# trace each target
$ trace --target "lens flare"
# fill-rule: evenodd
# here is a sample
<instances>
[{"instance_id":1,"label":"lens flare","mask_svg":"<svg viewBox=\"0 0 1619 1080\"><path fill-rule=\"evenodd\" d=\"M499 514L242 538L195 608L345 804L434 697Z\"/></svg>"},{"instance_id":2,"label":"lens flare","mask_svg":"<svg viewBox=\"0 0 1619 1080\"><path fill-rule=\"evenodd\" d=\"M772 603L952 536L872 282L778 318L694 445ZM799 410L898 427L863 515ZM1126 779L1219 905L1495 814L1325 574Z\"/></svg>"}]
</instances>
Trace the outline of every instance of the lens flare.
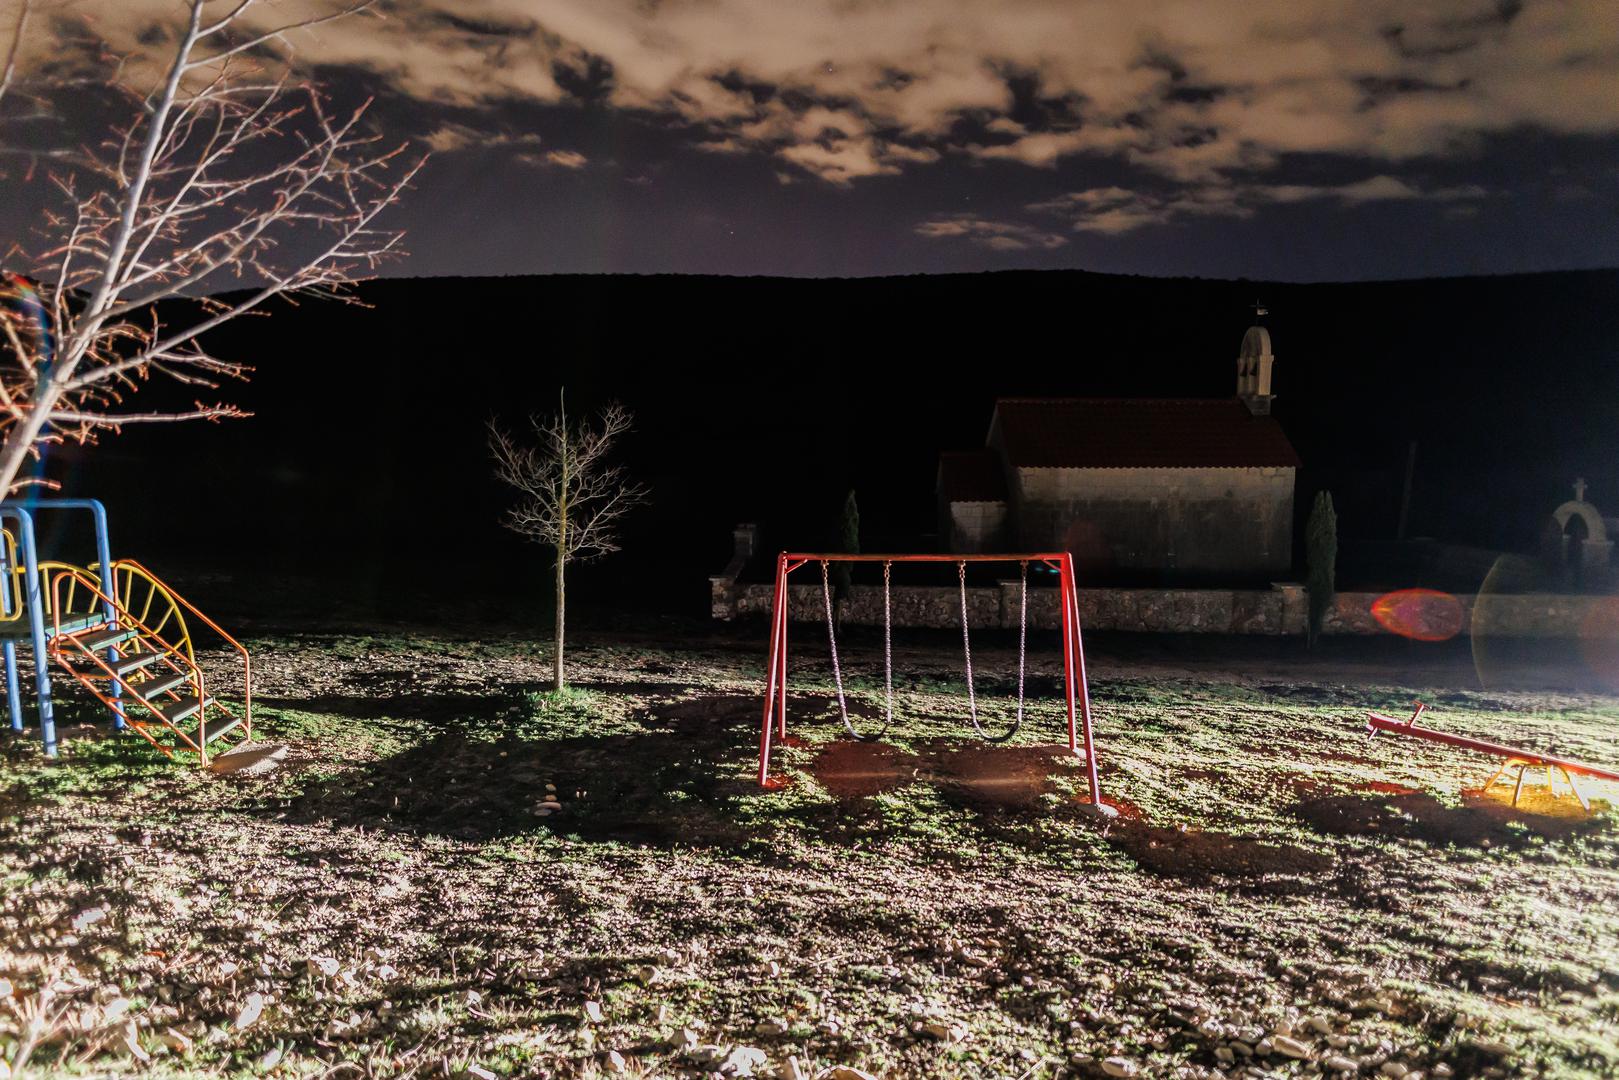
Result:
<instances>
[{"instance_id":1,"label":"lens flare","mask_svg":"<svg viewBox=\"0 0 1619 1080\"><path fill-rule=\"evenodd\" d=\"M0 338L0 355L9 350L3 346L21 347L31 354L27 357L16 357L19 362L25 361L38 372L37 377L42 386L54 361L55 342L53 333L51 310L31 279L16 273L0 271L0 318L8 332ZM51 442L46 440L39 448L30 468L34 481L44 481ZM42 482L26 489L20 500L31 506L46 489Z\"/></svg>"},{"instance_id":2,"label":"lens flare","mask_svg":"<svg viewBox=\"0 0 1619 1080\"><path fill-rule=\"evenodd\" d=\"M1412 588L1391 592L1378 598L1371 604L1371 614L1378 624L1391 633L1417 641L1440 642L1456 637L1461 631L1464 623L1464 611L1461 602L1453 595L1432 589Z\"/></svg>"}]
</instances>

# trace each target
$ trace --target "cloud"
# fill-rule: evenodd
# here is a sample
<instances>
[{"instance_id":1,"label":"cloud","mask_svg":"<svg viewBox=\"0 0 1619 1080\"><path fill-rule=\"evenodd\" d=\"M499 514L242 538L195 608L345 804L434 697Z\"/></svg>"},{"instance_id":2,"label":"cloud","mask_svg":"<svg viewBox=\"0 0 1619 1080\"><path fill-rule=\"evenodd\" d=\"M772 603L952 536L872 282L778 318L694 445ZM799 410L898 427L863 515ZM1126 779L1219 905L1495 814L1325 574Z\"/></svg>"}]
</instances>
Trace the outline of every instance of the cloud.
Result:
<instances>
[{"instance_id":1,"label":"cloud","mask_svg":"<svg viewBox=\"0 0 1619 1080\"><path fill-rule=\"evenodd\" d=\"M582 168L588 163L585 155L579 152L570 150L552 150L545 155L545 160L548 164L570 170L577 170Z\"/></svg>"},{"instance_id":2,"label":"cloud","mask_svg":"<svg viewBox=\"0 0 1619 1080\"><path fill-rule=\"evenodd\" d=\"M585 168L588 163L588 158L580 152L569 150L554 150L543 152L523 150L515 154L513 159L524 165L540 169L558 168L570 171L575 171Z\"/></svg>"},{"instance_id":3,"label":"cloud","mask_svg":"<svg viewBox=\"0 0 1619 1080\"><path fill-rule=\"evenodd\" d=\"M461 113L469 124L512 103L562 105L587 101L672 125L705 149L755 154L831 184L846 185L954 159L1045 168L1072 158L1112 159L1192 193L1210 186L1241 186L1237 179L1272 170L1290 155L1321 154L1371 162L1380 172L1470 152L1482 135L1528 129L1583 136L1619 134L1619 23L1610 0L1355 0L1131 0L794 0L392 0L384 17L346 19L289 36L302 64L359 70L397 94ZM93 27L136 81L158 74L145 31L175 18L173 0L122 0L98 7ZM251 9L260 22L320 8L323 0L285 0ZM1114 200L1096 215L1119 224L1163 211ZM60 45L41 33L24 62L39 65Z\"/></svg>"},{"instance_id":4,"label":"cloud","mask_svg":"<svg viewBox=\"0 0 1619 1080\"><path fill-rule=\"evenodd\" d=\"M857 178L898 173L898 166L884 162L878 156L874 145L869 139L849 140L839 139L828 144L814 143L792 144L781 147L777 152L777 156L834 184L846 184Z\"/></svg>"},{"instance_id":5,"label":"cloud","mask_svg":"<svg viewBox=\"0 0 1619 1080\"><path fill-rule=\"evenodd\" d=\"M958 214L934 218L919 224L914 231L919 235L931 238L962 238L989 249L1006 252L1034 249L1052 249L1066 245L1067 239L1061 235L1015 223L992 220L969 214Z\"/></svg>"},{"instance_id":6,"label":"cloud","mask_svg":"<svg viewBox=\"0 0 1619 1080\"><path fill-rule=\"evenodd\" d=\"M1221 188L1196 188L1183 191L1147 192L1112 186L1075 192L1029 205L1028 210L1064 217L1075 231L1117 235L1149 226L1165 224L1177 218L1210 215L1246 217L1253 211L1238 201L1234 194Z\"/></svg>"},{"instance_id":7,"label":"cloud","mask_svg":"<svg viewBox=\"0 0 1619 1080\"><path fill-rule=\"evenodd\" d=\"M1154 190L1128 189L1116 186L1087 189L1027 205L1029 211L1066 218L1073 231L1117 235L1152 226L1160 226L1200 217L1219 216L1245 219L1265 205L1328 201L1350 207L1389 201L1428 201L1448 204L1452 208L1487 197L1487 190L1475 185L1444 186L1425 189L1389 175L1382 174L1339 185L1269 185L1261 183L1231 183L1192 185Z\"/></svg>"},{"instance_id":8,"label":"cloud","mask_svg":"<svg viewBox=\"0 0 1619 1080\"><path fill-rule=\"evenodd\" d=\"M1478 185L1461 185L1428 189L1424 190L1402 179L1384 174L1337 186L1281 185L1254 188L1254 194L1268 201L1279 202L1296 202L1317 199L1333 199L1347 205L1357 205L1374 202L1421 200L1446 202L1478 199L1487 196L1487 190Z\"/></svg>"},{"instance_id":9,"label":"cloud","mask_svg":"<svg viewBox=\"0 0 1619 1080\"><path fill-rule=\"evenodd\" d=\"M530 147L539 145L542 140L538 134L528 133L512 133L484 131L472 126L456 123L447 123L441 125L422 137L424 144L435 153L452 153L467 149L506 146Z\"/></svg>"}]
</instances>

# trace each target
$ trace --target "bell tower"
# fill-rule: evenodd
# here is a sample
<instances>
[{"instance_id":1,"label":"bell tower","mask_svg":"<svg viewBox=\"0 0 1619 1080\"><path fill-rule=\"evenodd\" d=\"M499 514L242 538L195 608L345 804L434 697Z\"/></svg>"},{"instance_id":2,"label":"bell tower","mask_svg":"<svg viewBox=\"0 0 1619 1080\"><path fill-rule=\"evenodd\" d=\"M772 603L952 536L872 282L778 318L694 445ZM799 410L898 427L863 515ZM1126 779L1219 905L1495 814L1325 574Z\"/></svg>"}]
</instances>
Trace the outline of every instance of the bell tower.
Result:
<instances>
[{"instance_id":1,"label":"bell tower","mask_svg":"<svg viewBox=\"0 0 1619 1080\"><path fill-rule=\"evenodd\" d=\"M1274 395L1272 391L1272 372L1274 361L1269 331L1257 322L1246 331L1243 338L1237 363L1237 395L1254 415L1269 415ZM1267 312L1265 307L1255 304L1256 318L1263 317Z\"/></svg>"}]
</instances>

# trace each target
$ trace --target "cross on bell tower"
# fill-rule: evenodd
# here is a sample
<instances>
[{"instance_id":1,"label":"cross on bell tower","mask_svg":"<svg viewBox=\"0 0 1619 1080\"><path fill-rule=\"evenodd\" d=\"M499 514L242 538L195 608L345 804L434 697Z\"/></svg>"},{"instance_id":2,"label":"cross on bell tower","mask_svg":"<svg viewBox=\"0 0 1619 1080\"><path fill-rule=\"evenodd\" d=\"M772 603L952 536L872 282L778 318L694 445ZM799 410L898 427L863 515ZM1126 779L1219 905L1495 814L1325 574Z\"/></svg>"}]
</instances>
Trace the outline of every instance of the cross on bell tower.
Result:
<instances>
[{"instance_id":1,"label":"cross on bell tower","mask_svg":"<svg viewBox=\"0 0 1619 1080\"><path fill-rule=\"evenodd\" d=\"M1577 477L1573 483L1573 487L1575 496L1575 501L1580 502L1585 502L1585 493L1587 489L1587 484L1583 477Z\"/></svg>"}]
</instances>

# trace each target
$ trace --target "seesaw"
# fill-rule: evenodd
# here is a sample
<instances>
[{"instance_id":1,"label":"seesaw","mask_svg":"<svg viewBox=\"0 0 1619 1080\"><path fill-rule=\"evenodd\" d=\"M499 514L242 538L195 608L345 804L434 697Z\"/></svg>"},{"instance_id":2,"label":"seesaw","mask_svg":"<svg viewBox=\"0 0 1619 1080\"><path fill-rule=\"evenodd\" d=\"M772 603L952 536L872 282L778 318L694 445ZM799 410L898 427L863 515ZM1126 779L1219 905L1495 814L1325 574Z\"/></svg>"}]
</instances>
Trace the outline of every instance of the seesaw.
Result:
<instances>
[{"instance_id":1,"label":"seesaw","mask_svg":"<svg viewBox=\"0 0 1619 1080\"><path fill-rule=\"evenodd\" d=\"M1619 782L1619 773L1587 764L1488 741L1456 735L1416 725L1416 721L1428 707L1417 701L1412 716L1406 720L1400 720L1374 712L1368 712L1368 734L1375 736L1379 730L1416 737L1502 757L1506 760L1481 790L1487 790L1511 769L1518 770L1511 804L1517 806L1527 769L1538 765L1546 769L1546 786L1556 795L1553 785L1554 771L1561 773L1583 809L1590 811L1590 804L1574 780L1576 774L1606 781Z\"/></svg>"}]
</instances>

